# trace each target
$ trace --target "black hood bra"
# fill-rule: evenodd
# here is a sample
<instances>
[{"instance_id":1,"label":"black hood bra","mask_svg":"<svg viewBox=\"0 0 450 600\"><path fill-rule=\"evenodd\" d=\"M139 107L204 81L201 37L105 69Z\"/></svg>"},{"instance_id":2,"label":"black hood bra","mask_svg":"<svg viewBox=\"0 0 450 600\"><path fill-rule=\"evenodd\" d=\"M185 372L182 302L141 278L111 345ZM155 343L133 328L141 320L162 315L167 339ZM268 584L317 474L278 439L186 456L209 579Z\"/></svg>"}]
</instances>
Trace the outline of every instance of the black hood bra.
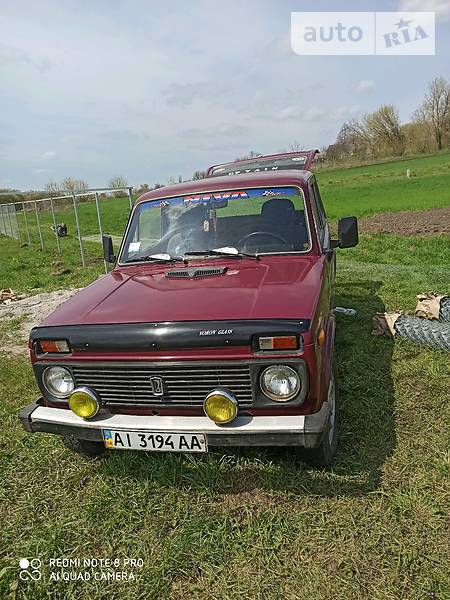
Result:
<instances>
[{"instance_id":1,"label":"black hood bra","mask_svg":"<svg viewBox=\"0 0 450 600\"><path fill-rule=\"evenodd\" d=\"M205 321L167 322L150 323L98 324L39 327L32 329L30 337L34 345L40 340L68 340L71 350L84 351L155 351L167 349L206 348L253 345L253 340L259 336L268 336L299 335L309 330L310 320L294 320L272 319L268 320Z\"/></svg>"}]
</instances>

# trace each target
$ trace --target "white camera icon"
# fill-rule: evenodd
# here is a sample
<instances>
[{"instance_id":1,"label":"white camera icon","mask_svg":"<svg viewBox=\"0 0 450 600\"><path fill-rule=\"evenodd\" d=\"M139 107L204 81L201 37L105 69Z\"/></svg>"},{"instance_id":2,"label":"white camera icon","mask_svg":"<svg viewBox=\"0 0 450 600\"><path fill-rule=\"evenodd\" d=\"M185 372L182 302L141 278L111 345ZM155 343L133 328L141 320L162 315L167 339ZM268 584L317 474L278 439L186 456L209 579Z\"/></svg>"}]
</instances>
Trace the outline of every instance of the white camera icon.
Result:
<instances>
[{"instance_id":1,"label":"white camera icon","mask_svg":"<svg viewBox=\"0 0 450 600\"><path fill-rule=\"evenodd\" d=\"M22 558L19 562L19 564L21 571L19 575L20 579L24 581L28 580L39 581L42 575L40 569L42 564L40 559L35 558L30 560L26 558Z\"/></svg>"}]
</instances>

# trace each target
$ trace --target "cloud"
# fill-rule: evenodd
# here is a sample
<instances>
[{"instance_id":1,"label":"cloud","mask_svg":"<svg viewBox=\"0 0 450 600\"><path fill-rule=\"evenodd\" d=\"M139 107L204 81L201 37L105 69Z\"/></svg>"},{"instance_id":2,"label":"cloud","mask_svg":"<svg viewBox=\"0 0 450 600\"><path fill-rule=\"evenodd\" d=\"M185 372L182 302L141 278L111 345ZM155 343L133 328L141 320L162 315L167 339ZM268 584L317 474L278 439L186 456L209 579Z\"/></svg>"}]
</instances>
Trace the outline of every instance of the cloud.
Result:
<instances>
[{"instance_id":1,"label":"cloud","mask_svg":"<svg viewBox=\"0 0 450 600\"><path fill-rule=\"evenodd\" d=\"M222 105L229 106L235 99L235 92L232 86L230 86L228 81L221 81L214 79L209 80L200 80L182 84L178 83L172 83L167 88L162 91L162 96L165 98L167 106L178 108L182 108L191 106L197 103L202 103L209 106Z\"/></svg>"},{"instance_id":2,"label":"cloud","mask_svg":"<svg viewBox=\"0 0 450 600\"><path fill-rule=\"evenodd\" d=\"M281 120L288 119L298 119L302 117L304 111L302 105L296 105L288 106L282 109L276 116L276 118Z\"/></svg>"},{"instance_id":3,"label":"cloud","mask_svg":"<svg viewBox=\"0 0 450 600\"><path fill-rule=\"evenodd\" d=\"M373 91L374 91L376 86L374 81L372 80L360 80L356 87L355 88L356 93L361 94L369 93Z\"/></svg>"},{"instance_id":4,"label":"cloud","mask_svg":"<svg viewBox=\"0 0 450 600\"><path fill-rule=\"evenodd\" d=\"M293 53L291 45L291 37L290 32L278 36L273 39L262 48L260 52L260 58L264 61L275 59L285 59L291 57L293 57Z\"/></svg>"},{"instance_id":5,"label":"cloud","mask_svg":"<svg viewBox=\"0 0 450 600\"><path fill-rule=\"evenodd\" d=\"M45 160L50 160L56 157L56 152L52 151L47 151L43 153L42 158Z\"/></svg>"},{"instance_id":6,"label":"cloud","mask_svg":"<svg viewBox=\"0 0 450 600\"><path fill-rule=\"evenodd\" d=\"M204 91L207 87L204 82L199 82L195 83L188 83L184 84L174 83L167 87L162 93L166 100L168 106L179 107L185 107L193 104L194 100L205 97Z\"/></svg>"},{"instance_id":7,"label":"cloud","mask_svg":"<svg viewBox=\"0 0 450 600\"><path fill-rule=\"evenodd\" d=\"M201 139L217 140L221 138L233 138L244 135L247 131L246 127L242 125L229 123L222 123L209 128L190 128L185 130L180 133L180 136L193 139L198 145L198 140Z\"/></svg>"},{"instance_id":8,"label":"cloud","mask_svg":"<svg viewBox=\"0 0 450 600\"><path fill-rule=\"evenodd\" d=\"M307 109L304 113L302 118L306 121L311 122L315 122L323 120L326 116L326 111L320 108L314 107Z\"/></svg>"},{"instance_id":9,"label":"cloud","mask_svg":"<svg viewBox=\"0 0 450 600\"><path fill-rule=\"evenodd\" d=\"M43 74L49 70L52 65L52 61L47 58L38 58L30 52L26 52L10 45L6 45L2 43L0 46L0 67L4 68L11 67L13 68L20 67L35 69L41 74Z\"/></svg>"},{"instance_id":10,"label":"cloud","mask_svg":"<svg viewBox=\"0 0 450 600\"><path fill-rule=\"evenodd\" d=\"M358 105L342 106L328 111L318 107L312 107L305 109L303 105L300 102L299 104L286 107L276 117L281 120L295 119L302 123L314 123L342 121L355 117L361 113L361 107Z\"/></svg>"},{"instance_id":11,"label":"cloud","mask_svg":"<svg viewBox=\"0 0 450 600\"><path fill-rule=\"evenodd\" d=\"M325 118L326 113L323 109L316 107L311 107L306 109L302 103L298 103L298 104L287 106L279 111L277 114L274 114L274 118L281 120L287 120L292 119L304 121L309 122L313 122L321 120Z\"/></svg>"},{"instance_id":12,"label":"cloud","mask_svg":"<svg viewBox=\"0 0 450 600\"><path fill-rule=\"evenodd\" d=\"M353 105L349 106L342 106L331 111L330 116L330 121L341 122L351 119L360 115L362 111L361 107L358 105Z\"/></svg>"},{"instance_id":13,"label":"cloud","mask_svg":"<svg viewBox=\"0 0 450 600\"><path fill-rule=\"evenodd\" d=\"M449 0L400 0L398 11L405 12L424 12L428 11L432 12L436 12L437 16L445 20L450 20L450 4Z\"/></svg>"}]
</instances>

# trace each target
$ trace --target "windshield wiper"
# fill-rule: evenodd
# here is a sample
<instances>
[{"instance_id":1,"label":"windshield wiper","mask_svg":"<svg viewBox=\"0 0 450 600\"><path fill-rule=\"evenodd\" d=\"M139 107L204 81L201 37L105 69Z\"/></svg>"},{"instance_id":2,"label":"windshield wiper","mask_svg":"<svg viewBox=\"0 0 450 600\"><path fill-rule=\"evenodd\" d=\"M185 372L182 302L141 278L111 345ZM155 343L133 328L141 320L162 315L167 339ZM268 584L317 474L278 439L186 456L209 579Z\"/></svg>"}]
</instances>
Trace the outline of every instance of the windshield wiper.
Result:
<instances>
[{"instance_id":1,"label":"windshield wiper","mask_svg":"<svg viewBox=\"0 0 450 600\"><path fill-rule=\"evenodd\" d=\"M253 258L259 261L260 259L259 255L255 254L245 253L237 251L232 251L217 249L213 249L211 250L204 250L185 252L185 256L223 256L235 258L242 258L246 257Z\"/></svg>"},{"instance_id":2,"label":"windshield wiper","mask_svg":"<svg viewBox=\"0 0 450 600\"><path fill-rule=\"evenodd\" d=\"M140 256L126 261L126 263L141 262L160 262L167 263L180 262L178 261L184 262L185 258L176 256L171 256L167 254L157 254L153 255Z\"/></svg>"}]
</instances>

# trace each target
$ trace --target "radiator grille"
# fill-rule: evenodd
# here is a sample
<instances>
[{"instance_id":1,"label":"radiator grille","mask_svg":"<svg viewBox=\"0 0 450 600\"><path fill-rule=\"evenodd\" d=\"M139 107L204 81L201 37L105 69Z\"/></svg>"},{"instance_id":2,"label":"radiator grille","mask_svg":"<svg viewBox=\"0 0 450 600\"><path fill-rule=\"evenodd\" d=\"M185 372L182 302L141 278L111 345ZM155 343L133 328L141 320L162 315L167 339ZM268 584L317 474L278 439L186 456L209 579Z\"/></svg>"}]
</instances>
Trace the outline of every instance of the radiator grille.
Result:
<instances>
[{"instance_id":1,"label":"radiator grille","mask_svg":"<svg viewBox=\"0 0 450 600\"><path fill-rule=\"evenodd\" d=\"M72 368L73 375L77 386L86 386L95 390L105 403L164 404L201 405L207 393L216 387L223 387L229 389L236 397L241 405L248 405L252 403L252 389L249 365L241 364L228 364L210 365L186 364L170 365L90 366L77 366ZM157 395L153 393L150 377L161 377L163 381L163 395Z\"/></svg>"}]
</instances>

